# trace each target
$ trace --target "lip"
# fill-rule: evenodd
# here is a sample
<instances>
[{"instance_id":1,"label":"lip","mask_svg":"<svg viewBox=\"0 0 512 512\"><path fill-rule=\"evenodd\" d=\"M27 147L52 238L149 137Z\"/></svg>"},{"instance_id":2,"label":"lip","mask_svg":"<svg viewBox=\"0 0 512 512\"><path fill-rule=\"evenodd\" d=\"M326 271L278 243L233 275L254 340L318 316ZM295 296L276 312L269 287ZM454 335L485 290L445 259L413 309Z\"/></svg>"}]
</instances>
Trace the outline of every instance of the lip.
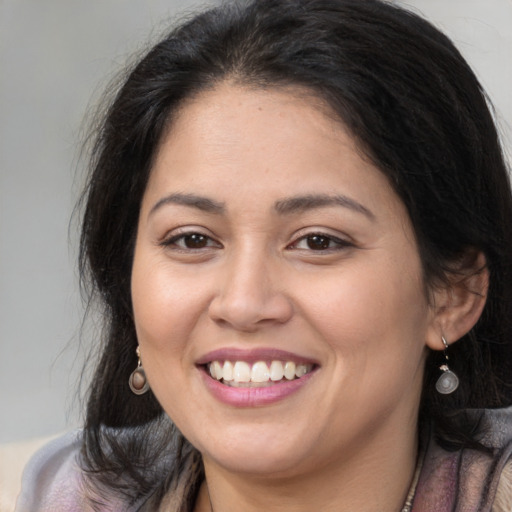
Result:
<instances>
[{"instance_id":1,"label":"lip","mask_svg":"<svg viewBox=\"0 0 512 512\"><path fill-rule=\"evenodd\" d=\"M210 352L199 358L195 363L197 366L205 365L213 361L244 361L251 364L260 361L273 361L271 360L290 361L299 364L309 364L318 365L318 361L314 360L309 357L282 350L270 348L241 349L231 348L222 348Z\"/></svg>"},{"instance_id":2,"label":"lip","mask_svg":"<svg viewBox=\"0 0 512 512\"><path fill-rule=\"evenodd\" d=\"M282 350L270 348L241 349L229 348L222 348L210 352L199 358L196 362L197 367L203 381L208 390L218 401L231 406L243 408L258 407L272 404L282 400L299 391L315 375L319 365L317 361L309 357ZM226 361L226 360L234 362L239 361L244 361L250 364L261 361L269 362L274 360L289 361L299 364L311 364L315 367L311 372L300 378L289 381L283 381L267 387L256 387L252 388L228 386L212 378L206 370L206 365L213 361Z\"/></svg>"},{"instance_id":3,"label":"lip","mask_svg":"<svg viewBox=\"0 0 512 512\"><path fill-rule=\"evenodd\" d=\"M248 388L242 387L238 388L225 385L215 379L211 378L204 369L204 367L200 367L199 371L204 383L212 395L219 401L225 404L236 407L243 408L259 407L272 404L284 399L297 392L315 375L318 368L300 378L289 381L280 382L268 387L260 387Z\"/></svg>"}]
</instances>

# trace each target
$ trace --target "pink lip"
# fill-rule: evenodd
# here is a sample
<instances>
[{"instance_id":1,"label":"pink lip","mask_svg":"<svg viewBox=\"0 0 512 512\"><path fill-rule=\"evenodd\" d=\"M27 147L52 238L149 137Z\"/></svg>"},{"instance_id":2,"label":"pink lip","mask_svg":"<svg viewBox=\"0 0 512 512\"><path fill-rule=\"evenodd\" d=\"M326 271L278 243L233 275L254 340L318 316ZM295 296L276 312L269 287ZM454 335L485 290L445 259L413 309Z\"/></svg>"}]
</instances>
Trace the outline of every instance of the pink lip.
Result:
<instances>
[{"instance_id":1,"label":"pink lip","mask_svg":"<svg viewBox=\"0 0 512 512\"><path fill-rule=\"evenodd\" d=\"M259 361L270 361L275 360L295 362L297 364L318 364L318 362L308 357L281 350L269 348L257 348L249 350L230 348L222 348L210 352L199 358L196 362L197 365L205 365L213 361L224 361L228 360L233 362L238 361L244 361L248 363L253 363Z\"/></svg>"},{"instance_id":2,"label":"pink lip","mask_svg":"<svg viewBox=\"0 0 512 512\"><path fill-rule=\"evenodd\" d=\"M222 348L210 352L199 358L196 363L202 379L208 389L216 399L223 403L236 407L255 407L267 405L280 401L300 390L316 372L319 366L316 360L286 351L272 348L256 348L252 349ZM239 361L244 361L251 364L260 361L269 362L273 360L290 361L299 364L315 364L313 371L300 378L289 381L283 381L268 387L240 388L233 387L223 384L210 376L206 368L207 364L213 361L226 361L226 360L234 362Z\"/></svg>"},{"instance_id":3,"label":"pink lip","mask_svg":"<svg viewBox=\"0 0 512 512\"><path fill-rule=\"evenodd\" d=\"M268 387L250 388L238 388L225 385L209 376L204 369L200 369L200 374L205 384L214 397L221 402L236 407L255 407L269 405L284 399L300 390L310 379L316 372L315 370L300 378L294 380L281 382Z\"/></svg>"}]
</instances>

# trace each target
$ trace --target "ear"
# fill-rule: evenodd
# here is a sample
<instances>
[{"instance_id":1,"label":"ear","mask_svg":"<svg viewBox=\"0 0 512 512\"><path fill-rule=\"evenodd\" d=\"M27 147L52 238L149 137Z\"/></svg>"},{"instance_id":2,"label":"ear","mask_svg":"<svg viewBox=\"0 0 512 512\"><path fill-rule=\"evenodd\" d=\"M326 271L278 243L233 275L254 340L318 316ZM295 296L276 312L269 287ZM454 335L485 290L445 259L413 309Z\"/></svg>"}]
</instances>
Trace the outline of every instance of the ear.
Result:
<instances>
[{"instance_id":1,"label":"ear","mask_svg":"<svg viewBox=\"0 0 512 512\"><path fill-rule=\"evenodd\" d=\"M427 336L426 345L433 350L443 350L444 346L441 339L443 335L450 345L465 335L474 327L481 315L486 301L489 283L489 275L484 254L479 251L469 251L448 276L448 282L435 289L433 293L432 308L433 318Z\"/></svg>"}]
</instances>

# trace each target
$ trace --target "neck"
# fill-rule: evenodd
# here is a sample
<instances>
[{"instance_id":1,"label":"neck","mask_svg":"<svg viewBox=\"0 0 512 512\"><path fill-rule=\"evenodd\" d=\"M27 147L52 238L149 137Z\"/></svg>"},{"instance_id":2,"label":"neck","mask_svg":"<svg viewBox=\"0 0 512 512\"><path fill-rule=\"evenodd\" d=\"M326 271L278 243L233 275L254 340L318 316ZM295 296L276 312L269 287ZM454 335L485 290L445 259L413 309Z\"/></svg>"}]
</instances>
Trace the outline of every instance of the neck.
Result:
<instances>
[{"instance_id":1,"label":"neck","mask_svg":"<svg viewBox=\"0 0 512 512\"><path fill-rule=\"evenodd\" d=\"M321 467L315 466L314 471L298 474L286 474L250 475L229 471L205 459L206 481L201 488L195 512L233 512L241 510L248 512L264 510L270 512L309 512L313 510L321 510L325 512L373 512L377 510L385 512L398 512L402 510L412 482L416 465L417 442L414 435L407 442L402 438L400 443L368 443L365 450L346 455L340 465L339 459Z\"/></svg>"}]
</instances>

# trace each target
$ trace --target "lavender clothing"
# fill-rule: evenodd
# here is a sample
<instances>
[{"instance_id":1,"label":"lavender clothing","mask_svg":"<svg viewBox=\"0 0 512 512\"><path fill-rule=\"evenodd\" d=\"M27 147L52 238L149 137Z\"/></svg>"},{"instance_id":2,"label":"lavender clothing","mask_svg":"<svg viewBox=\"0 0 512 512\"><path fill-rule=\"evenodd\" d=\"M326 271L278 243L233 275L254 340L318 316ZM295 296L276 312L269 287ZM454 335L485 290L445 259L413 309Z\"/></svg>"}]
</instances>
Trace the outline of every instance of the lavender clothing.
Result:
<instances>
[{"instance_id":1,"label":"lavender clothing","mask_svg":"<svg viewBox=\"0 0 512 512\"><path fill-rule=\"evenodd\" d=\"M72 432L52 441L39 450L31 459L23 471L22 489L17 501L15 512L58 511L68 510L69 512L86 510L84 499L81 489L82 475L76 463L76 456L80 448L79 432Z\"/></svg>"},{"instance_id":2,"label":"lavender clothing","mask_svg":"<svg viewBox=\"0 0 512 512\"><path fill-rule=\"evenodd\" d=\"M81 446L81 431L73 431L50 442L39 450L31 459L24 470L22 480L22 489L17 501L15 512L73 512L94 511L99 510L91 504L84 479L84 474L77 462ZM131 506L112 495L111 497L103 496L101 500L108 504L101 505L100 512L134 512L139 510L142 503L137 503Z\"/></svg>"},{"instance_id":3,"label":"lavender clothing","mask_svg":"<svg viewBox=\"0 0 512 512\"><path fill-rule=\"evenodd\" d=\"M504 409L486 411L485 419L491 427L483 439L483 444L494 449L494 455L469 449L450 452L443 450L430 435L425 441L425 457L413 505L412 512L491 512L501 473L507 462L512 460L512 407ZM80 451L80 432L73 432L51 442L34 455L23 473L22 491L18 499L15 512L76 512L80 511L131 512L147 509L147 497L143 497L139 502L129 505L120 498L112 496L101 496L102 505L93 506L88 498L88 490L84 483L84 475L77 462ZM169 501L176 503L184 503L183 496L177 496ZM169 509L176 512L185 512L180 505Z\"/></svg>"},{"instance_id":4,"label":"lavender clothing","mask_svg":"<svg viewBox=\"0 0 512 512\"><path fill-rule=\"evenodd\" d=\"M492 455L483 452L470 449L448 452L439 447L431 437L428 441L425 460L418 484L412 512L491 512L501 474L506 464L512 460L512 406L505 409L486 410L485 424L490 426L481 442L494 450ZM478 414L478 411L469 411L469 414Z\"/></svg>"}]
</instances>

